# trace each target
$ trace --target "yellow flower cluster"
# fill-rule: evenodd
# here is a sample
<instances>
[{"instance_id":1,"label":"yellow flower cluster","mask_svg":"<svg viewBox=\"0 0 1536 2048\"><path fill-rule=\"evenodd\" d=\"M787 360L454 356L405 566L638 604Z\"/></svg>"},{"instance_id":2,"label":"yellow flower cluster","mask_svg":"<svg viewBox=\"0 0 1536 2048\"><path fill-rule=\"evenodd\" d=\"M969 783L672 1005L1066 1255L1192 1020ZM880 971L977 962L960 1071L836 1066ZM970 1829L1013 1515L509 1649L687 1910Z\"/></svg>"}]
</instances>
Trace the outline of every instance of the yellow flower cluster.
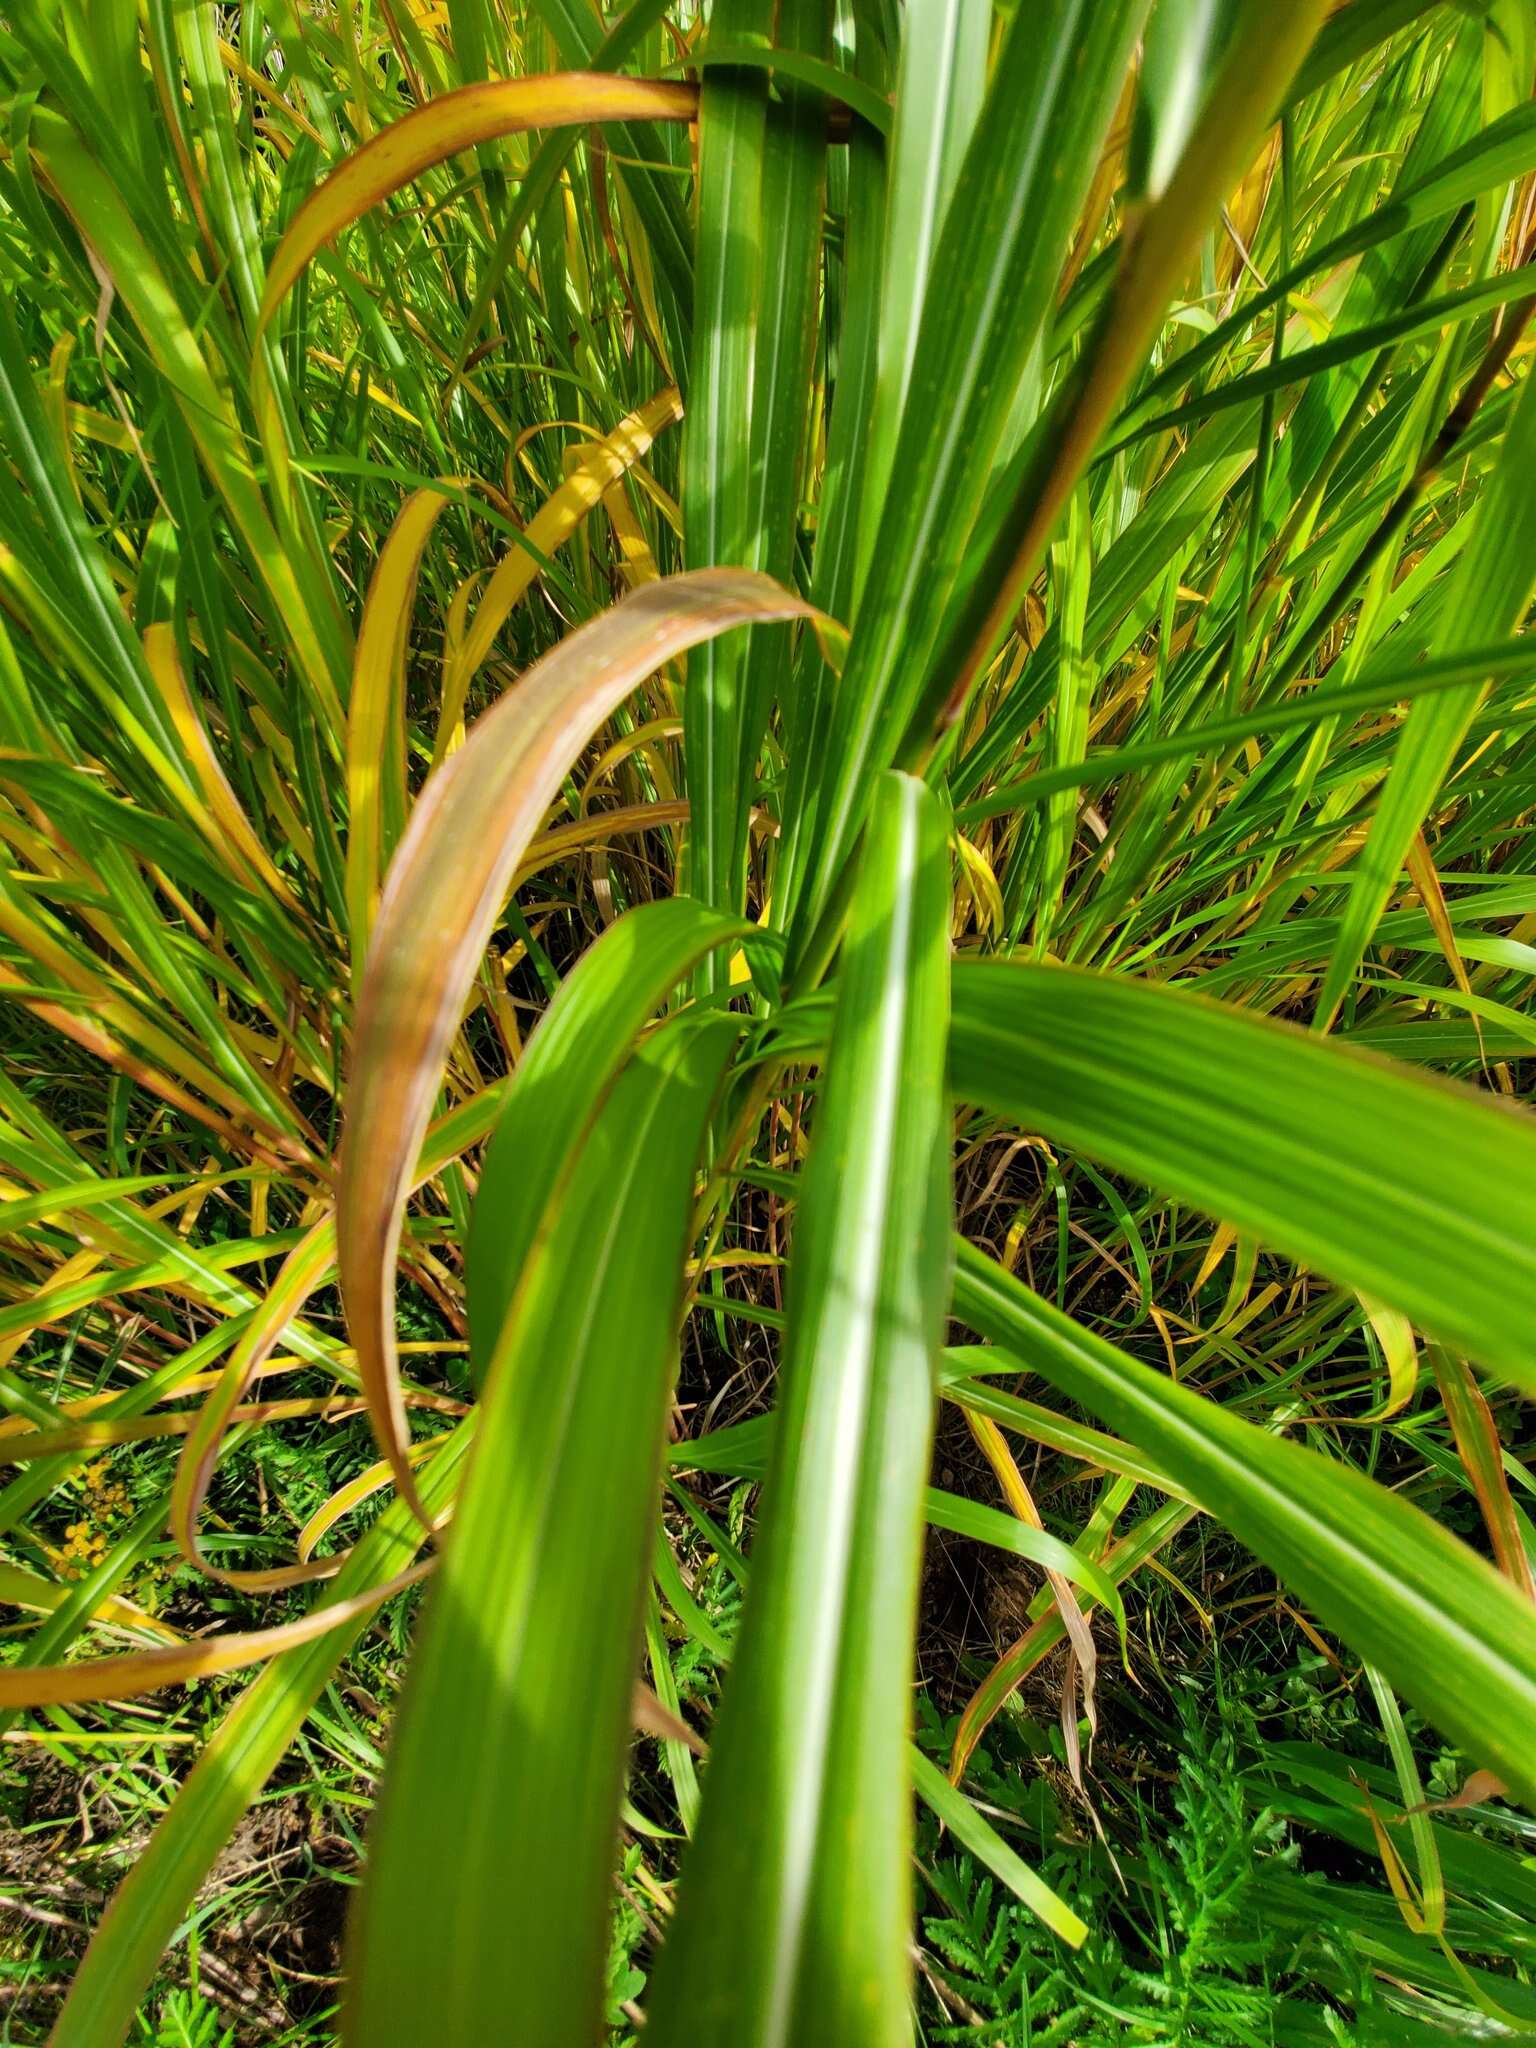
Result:
<instances>
[{"instance_id":1,"label":"yellow flower cluster","mask_svg":"<svg viewBox=\"0 0 1536 2048\"><path fill-rule=\"evenodd\" d=\"M108 1463L101 1459L82 1472L82 1518L66 1527L64 1547L51 1553L62 1576L81 1578L101 1564L109 1549L109 1524L128 1512L132 1503L126 1486L111 1479Z\"/></svg>"},{"instance_id":2,"label":"yellow flower cluster","mask_svg":"<svg viewBox=\"0 0 1536 2048\"><path fill-rule=\"evenodd\" d=\"M65 1547L54 1552L54 1558L62 1575L73 1578L82 1577L101 1563L107 1551L108 1541L106 1534L84 1520L67 1526Z\"/></svg>"},{"instance_id":3,"label":"yellow flower cluster","mask_svg":"<svg viewBox=\"0 0 1536 2048\"><path fill-rule=\"evenodd\" d=\"M114 1516L128 1512L131 1503L127 1487L120 1482L111 1479L108 1461L101 1460L85 1468L82 1477L86 1505L98 1521L105 1521Z\"/></svg>"}]
</instances>

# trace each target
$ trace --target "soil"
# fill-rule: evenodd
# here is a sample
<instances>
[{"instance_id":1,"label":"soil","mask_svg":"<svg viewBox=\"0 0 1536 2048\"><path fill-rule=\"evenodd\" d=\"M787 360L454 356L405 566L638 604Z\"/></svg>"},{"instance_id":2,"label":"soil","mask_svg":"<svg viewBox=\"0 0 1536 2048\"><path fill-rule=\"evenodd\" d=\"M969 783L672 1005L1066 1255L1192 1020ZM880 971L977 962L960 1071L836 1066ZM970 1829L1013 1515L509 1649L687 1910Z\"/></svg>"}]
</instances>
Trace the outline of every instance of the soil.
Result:
<instances>
[{"instance_id":1,"label":"soil","mask_svg":"<svg viewBox=\"0 0 1536 2048\"><path fill-rule=\"evenodd\" d=\"M280 1793L246 1813L198 1894L198 1904L214 1908L203 1928L199 1957L201 1990L234 2020L238 2041L258 2043L282 2033L336 2001L353 1852L349 1843L317 1828L305 1797ZM12 1754L12 1820L0 1819L0 1954L13 1965L30 1961L31 1972L0 1988L0 2008L15 2030L7 2038L41 2040L56 2016L74 1969L112 1892L147 1844L152 1821L121 1813L111 1798L109 1772L100 1767L73 1770L42 1750L19 1762Z\"/></svg>"}]
</instances>

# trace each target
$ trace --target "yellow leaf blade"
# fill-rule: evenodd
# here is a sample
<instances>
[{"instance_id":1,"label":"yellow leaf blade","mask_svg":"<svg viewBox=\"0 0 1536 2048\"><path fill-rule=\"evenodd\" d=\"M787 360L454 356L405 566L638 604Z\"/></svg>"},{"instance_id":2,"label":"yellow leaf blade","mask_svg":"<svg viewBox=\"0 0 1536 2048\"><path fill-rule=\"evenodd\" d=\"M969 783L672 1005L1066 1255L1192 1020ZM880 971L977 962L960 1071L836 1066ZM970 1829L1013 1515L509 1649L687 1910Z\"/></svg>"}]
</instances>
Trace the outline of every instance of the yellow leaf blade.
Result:
<instances>
[{"instance_id":1,"label":"yellow leaf blade","mask_svg":"<svg viewBox=\"0 0 1536 2048\"><path fill-rule=\"evenodd\" d=\"M672 657L739 624L813 617L813 608L766 577L746 570L708 569L648 584L573 634L539 662L477 722L464 746L429 778L388 874L358 1001L338 1186L339 1274L360 1376L380 1443L404 1498L415 1504L394 1335L395 1264L410 1176L428 1124L446 1057L479 961L514 877L573 760L605 718L646 678Z\"/></svg>"},{"instance_id":2,"label":"yellow leaf blade","mask_svg":"<svg viewBox=\"0 0 1536 2048\"><path fill-rule=\"evenodd\" d=\"M263 330L309 261L370 208L443 159L491 140L536 128L638 120L691 121L697 108L697 87L592 73L570 72L492 81L466 86L436 98L382 130L339 165L300 208L274 254L262 303L260 325Z\"/></svg>"}]
</instances>

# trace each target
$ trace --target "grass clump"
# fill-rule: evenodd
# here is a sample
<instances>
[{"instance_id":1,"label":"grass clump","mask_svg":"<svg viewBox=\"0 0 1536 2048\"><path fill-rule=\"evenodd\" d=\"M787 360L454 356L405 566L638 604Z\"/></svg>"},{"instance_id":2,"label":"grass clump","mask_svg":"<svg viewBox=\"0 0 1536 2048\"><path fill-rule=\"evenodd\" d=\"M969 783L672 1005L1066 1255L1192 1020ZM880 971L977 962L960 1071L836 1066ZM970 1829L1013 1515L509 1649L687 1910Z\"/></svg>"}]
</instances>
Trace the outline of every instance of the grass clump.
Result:
<instances>
[{"instance_id":1,"label":"grass clump","mask_svg":"<svg viewBox=\"0 0 1536 2048\"><path fill-rule=\"evenodd\" d=\"M1269 2044L1526 2038L1536 2027L1529 1850L1536 1692L1530 1397L1536 1391L1532 795L1536 30L1526 1L1103 0L992 8L380 1L0 5L0 1599L0 2019L18 2043L519 2042Z\"/></svg>"}]
</instances>

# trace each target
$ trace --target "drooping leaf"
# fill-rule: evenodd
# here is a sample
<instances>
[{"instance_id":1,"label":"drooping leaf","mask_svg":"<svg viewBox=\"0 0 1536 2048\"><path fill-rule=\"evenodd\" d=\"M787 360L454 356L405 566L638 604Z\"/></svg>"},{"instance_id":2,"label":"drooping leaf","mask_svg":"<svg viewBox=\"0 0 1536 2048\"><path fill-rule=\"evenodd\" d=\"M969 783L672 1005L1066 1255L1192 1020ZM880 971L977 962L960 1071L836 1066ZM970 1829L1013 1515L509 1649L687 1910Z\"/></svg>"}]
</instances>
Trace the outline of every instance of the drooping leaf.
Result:
<instances>
[{"instance_id":1,"label":"drooping leaf","mask_svg":"<svg viewBox=\"0 0 1536 2048\"><path fill-rule=\"evenodd\" d=\"M670 656L749 619L803 618L811 608L764 577L713 569L645 586L559 644L477 723L465 745L436 772L419 798L387 878L357 1008L337 1202L339 1269L358 1366L379 1440L406 1499L415 1487L404 1453L407 1435L395 1364L394 1269L408 1177L426 1129L446 1054L480 958L513 875L567 769L600 721Z\"/></svg>"},{"instance_id":2,"label":"drooping leaf","mask_svg":"<svg viewBox=\"0 0 1536 2048\"><path fill-rule=\"evenodd\" d=\"M1319 1620L1375 1666L1440 1729L1481 1764L1496 1771L1526 1805L1536 1805L1536 1770L1528 1736L1536 1714L1536 1609L1487 1563L1400 1497L1345 1464L1257 1427L1082 1329L983 1254L966 1246L957 1265L955 1313L1156 1457L1308 1604Z\"/></svg>"},{"instance_id":3,"label":"drooping leaf","mask_svg":"<svg viewBox=\"0 0 1536 2048\"><path fill-rule=\"evenodd\" d=\"M1341 1283L1387 1302L1484 1365L1536 1388L1536 1345L1524 1304L1536 1296L1536 1130L1524 1114L1350 1048L1322 1046L1298 1030L1187 994L1117 977L1009 962L956 963L952 1076L958 1097L985 1105L1237 1226Z\"/></svg>"}]
</instances>

